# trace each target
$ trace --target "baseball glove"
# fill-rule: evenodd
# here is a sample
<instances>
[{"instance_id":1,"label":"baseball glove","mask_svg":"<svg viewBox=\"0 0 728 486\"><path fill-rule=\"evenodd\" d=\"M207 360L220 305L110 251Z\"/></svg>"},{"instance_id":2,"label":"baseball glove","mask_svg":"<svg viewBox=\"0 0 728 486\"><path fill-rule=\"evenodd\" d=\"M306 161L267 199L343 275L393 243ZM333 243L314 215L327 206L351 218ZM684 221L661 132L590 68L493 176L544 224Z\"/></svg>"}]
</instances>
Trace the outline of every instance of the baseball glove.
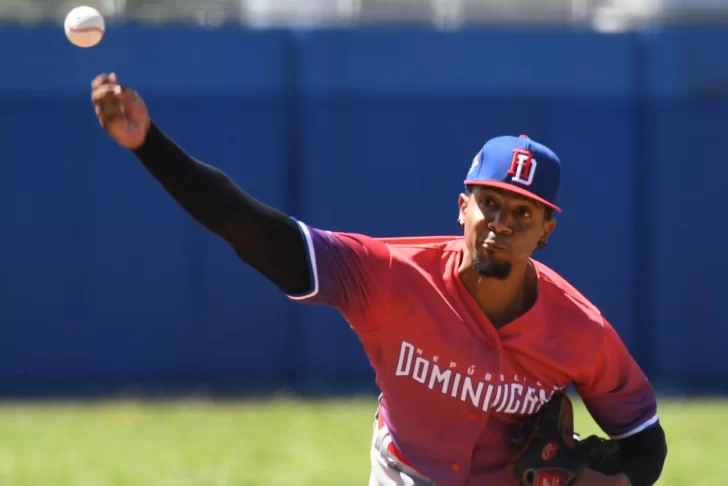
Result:
<instances>
[{"instance_id":1,"label":"baseball glove","mask_svg":"<svg viewBox=\"0 0 728 486\"><path fill-rule=\"evenodd\" d=\"M587 468L610 475L615 472L620 460L618 443L592 435L580 442L574 432L573 406L570 400L563 390L555 393L539 412L525 421L522 425L518 436L514 441L511 457L511 468L515 471L523 486L567 486L572 485L577 475L582 469Z\"/></svg>"}]
</instances>

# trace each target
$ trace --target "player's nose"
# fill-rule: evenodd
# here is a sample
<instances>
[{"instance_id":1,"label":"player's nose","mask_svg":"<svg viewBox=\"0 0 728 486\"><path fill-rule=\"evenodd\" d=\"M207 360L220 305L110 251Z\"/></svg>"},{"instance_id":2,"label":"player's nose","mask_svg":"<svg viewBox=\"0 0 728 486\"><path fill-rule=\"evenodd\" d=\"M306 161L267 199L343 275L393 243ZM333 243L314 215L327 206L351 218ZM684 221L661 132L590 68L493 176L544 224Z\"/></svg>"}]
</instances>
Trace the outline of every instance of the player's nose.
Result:
<instances>
[{"instance_id":1,"label":"player's nose","mask_svg":"<svg viewBox=\"0 0 728 486\"><path fill-rule=\"evenodd\" d=\"M501 211L496 211L491 214L490 220L488 223L488 228L492 231L496 233L509 233L511 230L511 223L509 214L507 211L499 210Z\"/></svg>"}]
</instances>

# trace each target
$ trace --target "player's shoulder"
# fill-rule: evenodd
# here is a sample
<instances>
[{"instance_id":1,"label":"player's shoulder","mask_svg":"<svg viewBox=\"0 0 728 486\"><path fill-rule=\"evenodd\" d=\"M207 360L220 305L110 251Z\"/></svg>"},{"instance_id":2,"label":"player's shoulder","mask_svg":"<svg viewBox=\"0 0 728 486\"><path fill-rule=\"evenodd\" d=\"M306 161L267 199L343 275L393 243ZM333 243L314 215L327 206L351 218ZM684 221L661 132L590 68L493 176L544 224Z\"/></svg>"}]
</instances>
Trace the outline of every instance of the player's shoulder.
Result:
<instances>
[{"instance_id":1,"label":"player's shoulder","mask_svg":"<svg viewBox=\"0 0 728 486\"><path fill-rule=\"evenodd\" d=\"M397 248L430 251L459 251L459 246L463 240L463 236L459 235L442 235L438 236L417 236L395 237L378 237L377 240Z\"/></svg>"},{"instance_id":2,"label":"player's shoulder","mask_svg":"<svg viewBox=\"0 0 728 486\"><path fill-rule=\"evenodd\" d=\"M461 251L464 240L462 236L450 235L442 235L438 236L387 237L383 238L377 238L378 241L388 246L393 254L406 258L420 259L421 258L432 258L439 259L443 257L455 256Z\"/></svg>"},{"instance_id":3,"label":"player's shoulder","mask_svg":"<svg viewBox=\"0 0 728 486\"><path fill-rule=\"evenodd\" d=\"M568 322L574 322L587 325L591 324L601 328L606 324L599 308L586 297L568 281L556 271L545 264L536 260L532 260L537 270L542 291L542 296L546 301L548 308L555 312L569 316Z\"/></svg>"},{"instance_id":4,"label":"player's shoulder","mask_svg":"<svg viewBox=\"0 0 728 486\"><path fill-rule=\"evenodd\" d=\"M315 234L319 238L332 239L350 248L358 247L370 252L384 255L385 253L393 260L400 260L408 263L434 261L456 257L462 249L464 239L462 235L446 235L438 236L434 235L418 236L375 236L363 233L343 231L335 231L310 228L306 231L311 235Z\"/></svg>"}]
</instances>

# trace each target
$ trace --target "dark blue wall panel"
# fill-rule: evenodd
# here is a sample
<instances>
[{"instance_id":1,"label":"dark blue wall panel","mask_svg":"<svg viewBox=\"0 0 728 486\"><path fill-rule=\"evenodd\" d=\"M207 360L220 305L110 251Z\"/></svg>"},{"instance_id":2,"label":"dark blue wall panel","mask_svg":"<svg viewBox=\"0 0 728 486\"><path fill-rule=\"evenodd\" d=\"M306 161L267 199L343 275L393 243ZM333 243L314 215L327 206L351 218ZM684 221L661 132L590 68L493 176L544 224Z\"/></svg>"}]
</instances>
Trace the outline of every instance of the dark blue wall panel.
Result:
<instances>
[{"instance_id":1,"label":"dark blue wall panel","mask_svg":"<svg viewBox=\"0 0 728 486\"><path fill-rule=\"evenodd\" d=\"M0 29L0 63L0 249L0 384L7 393L48 385L53 378L66 384L129 383L235 384L248 390L285 383L329 390L372 385L372 373L356 337L335 311L292 304L269 282L240 262L229 247L189 218L129 154L105 136L95 120L89 98L89 83L97 73L112 71L142 92L156 121L190 153L228 173L245 191L317 227L384 236L456 233L457 198L472 157L487 139L502 134L526 134L556 149L563 161L562 213L549 247L538 255L598 305L655 380L702 386L728 375L728 358L721 350L728 333L721 323L721 274L728 270L719 255L728 235L720 219L722 182L728 175L720 159L722 132L728 121L728 65L718 50L728 39L728 32L670 30L618 35L544 29L441 32L407 29L281 31L211 30L176 27L152 28L110 25L105 41L96 49L74 49L58 28Z\"/></svg>"},{"instance_id":2,"label":"dark blue wall panel","mask_svg":"<svg viewBox=\"0 0 728 486\"><path fill-rule=\"evenodd\" d=\"M721 281L728 270L728 264L722 255L728 236L728 230L721 217L725 203L724 182L728 177L728 166L719 161L728 121L728 61L721 54L721 43L728 39L725 31L700 31L665 32L660 37L651 39L652 71L648 82L655 94L651 116L651 155L645 183L651 187L649 211L652 234L652 274L655 329L654 366L661 374L698 388L727 382L728 358L724 350L728 335L722 314L722 302L725 285Z\"/></svg>"}]
</instances>

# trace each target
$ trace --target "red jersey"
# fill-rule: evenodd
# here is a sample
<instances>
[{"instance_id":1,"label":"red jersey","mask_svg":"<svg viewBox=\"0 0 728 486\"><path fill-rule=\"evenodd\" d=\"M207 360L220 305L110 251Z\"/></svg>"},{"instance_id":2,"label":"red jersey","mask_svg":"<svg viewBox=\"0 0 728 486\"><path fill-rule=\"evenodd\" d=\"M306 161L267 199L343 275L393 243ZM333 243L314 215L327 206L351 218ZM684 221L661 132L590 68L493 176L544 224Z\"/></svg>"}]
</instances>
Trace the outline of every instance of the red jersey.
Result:
<instances>
[{"instance_id":1,"label":"red jersey","mask_svg":"<svg viewBox=\"0 0 728 486\"><path fill-rule=\"evenodd\" d=\"M331 306L339 310L358 336L376 373L376 382L381 391L380 412L398 452L412 467L441 486L519 486L515 475L507 466L510 443L522 418L536 413L555 391L573 384L597 424L612 438L624 438L658 422L655 391L613 328L598 309L553 270L533 260L538 277L537 301L528 312L500 329L495 329L461 281L458 270L462 258L464 241L462 237L379 239L356 234L325 232L299 222L307 244L314 286L308 295L288 296L298 302Z\"/></svg>"}]
</instances>

